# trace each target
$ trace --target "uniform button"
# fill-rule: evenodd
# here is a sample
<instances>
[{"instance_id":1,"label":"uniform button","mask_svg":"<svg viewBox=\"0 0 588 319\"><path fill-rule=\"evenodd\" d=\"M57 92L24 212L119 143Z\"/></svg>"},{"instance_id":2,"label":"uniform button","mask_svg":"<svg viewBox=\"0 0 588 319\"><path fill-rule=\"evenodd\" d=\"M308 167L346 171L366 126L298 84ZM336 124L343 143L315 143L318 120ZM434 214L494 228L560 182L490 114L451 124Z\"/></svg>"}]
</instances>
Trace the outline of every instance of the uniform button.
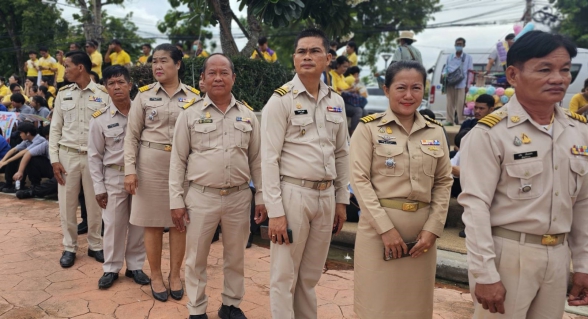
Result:
<instances>
[{"instance_id":1,"label":"uniform button","mask_svg":"<svg viewBox=\"0 0 588 319\"><path fill-rule=\"evenodd\" d=\"M556 190L555 195L558 196L559 194L558 190L557 192Z\"/></svg>"},{"instance_id":2,"label":"uniform button","mask_svg":"<svg viewBox=\"0 0 588 319\"><path fill-rule=\"evenodd\" d=\"M324 147L324 144L321 144L321 147Z\"/></svg>"},{"instance_id":3,"label":"uniform button","mask_svg":"<svg viewBox=\"0 0 588 319\"><path fill-rule=\"evenodd\" d=\"M225 149L225 152L228 152L228 149Z\"/></svg>"},{"instance_id":4,"label":"uniform button","mask_svg":"<svg viewBox=\"0 0 588 319\"><path fill-rule=\"evenodd\" d=\"M558 170L558 165L556 165L555 168L555 170Z\"/></svg>"},{"instance_id":5,"label":"uniform button","mask_svg":"<svg viewBox=\"0 0 588 319\"><path fill-rule=\"evenodd\" d=\"M553 221L556 221L558 219L555 217L554 216Z\"/></svg>"},{"instance_id":6,"label":"uniform button","mask_svg":"<svg viewBox=\"0 0 588 319\"><path fill-rule=\"evenodd\" d=\"M527 177L529 176L529 172L528 171L523 174Z\"/></svg>"},{"instance_id":7,"label":"uniform button","mask_svg":"<svg viewBox=\"0 0 588 319\"><path fill-rule=\"evenodd\" d=\"M227 169L230 167L228 165L224 167Z\"/></svg>"},{"instance_id":8,"label":"uniform button","mask_svg":"<svg viewBox=\"0 0 588 319\"><path fill-rule=\"evenodd\" d=\"M416 177L414 176L413 175L412 180L416 180Z\"/></svg>"},{"instance_id":9,"label":"uniform button","mask_svg":"<svg viewBox=\"0 0 588 319\"><path fill-rule=\"evenodd\" d=\"M581 174L585 174L585 170L583 168L581 171Z\"/></svg>"},{"instance_id":10,"label":"uniform button","mask_svg":"<svg viewBox=\"0 0 588 319\"><path fill-rule=\"evenodd\" d=\"M225 132L224 135L227 135L227 132Z\"/></svg>"}]
</instances>

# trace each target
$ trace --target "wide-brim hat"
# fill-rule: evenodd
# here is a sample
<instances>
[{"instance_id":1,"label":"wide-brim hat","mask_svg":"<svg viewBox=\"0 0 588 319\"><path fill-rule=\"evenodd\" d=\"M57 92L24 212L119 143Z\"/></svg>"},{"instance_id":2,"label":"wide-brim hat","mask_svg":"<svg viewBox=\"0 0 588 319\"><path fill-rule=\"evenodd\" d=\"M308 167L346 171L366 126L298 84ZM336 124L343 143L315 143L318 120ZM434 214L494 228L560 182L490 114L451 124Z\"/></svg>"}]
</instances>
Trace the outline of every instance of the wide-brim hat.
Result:
<instances>
[{"instance_id":1,"label":"wide-brim hat","mask_svg":"<svg viewBox=\"0 0 588 319\"><path fill-rule=\"evenodd\" d=\"M399 37L397 39L398 42L401 39L409 39L414 42L418 41L414 38L414 32L410 31L400 31Z\"/></svg>"}]
</instances>

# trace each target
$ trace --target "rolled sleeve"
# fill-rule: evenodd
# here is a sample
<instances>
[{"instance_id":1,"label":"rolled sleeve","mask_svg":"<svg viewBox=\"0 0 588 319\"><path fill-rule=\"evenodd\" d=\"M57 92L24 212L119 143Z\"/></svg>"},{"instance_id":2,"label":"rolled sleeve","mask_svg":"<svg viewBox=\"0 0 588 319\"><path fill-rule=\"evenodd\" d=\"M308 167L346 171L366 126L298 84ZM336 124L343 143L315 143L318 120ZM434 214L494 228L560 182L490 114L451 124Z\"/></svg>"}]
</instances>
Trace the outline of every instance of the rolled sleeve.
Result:
<instances>
[{"instance_id":1,"label":"rolled sleeve","mask_svg":"<svg viewBox=\"0 0 588 319\"><path fill-rule=\"evenodd\" d=\"M185 208L185 203L183 198L184 192L184 183L186 176L187 163L191 148L191 137L190 128L188 124L188 112L193 110L187 110L180 113L175 125L174 132L174 137L172 146L169 176L169 185L170 209L178 209Z\"/></svg>"},{"instance_id":2,"label":"rolled sleeve","mask_svg":"<svg viewBox=\"0 0 588 319\"><path fill-rule=\"evenodd\" d=\"M131 175L136 174L136 163L141 135L144 128L144 110L141 101L141 94L140 92L132 103L128 118L127 130L124 142L124 153L125 175Z\"/></svg>"},{"instance_id":3,"label":"rolled sleeve","mask_svg":"<svg viewBox=\"0 0 588 319\"><path fill-rule=\"evenodd\" d=\"M476 127L466 135L459 152L462 152L460 167L461 172L460 177L462 192L458 198L459 202L464 208L464 212L462 218L465 225L467 234L466 241L468 268L478 284L491 284L500 281L500 276L496 268L495 261L496 254L491 230L490 207L500 178L501 166L498 148L485 129ZM484 166L484 170L479 169Z\"/></svg>"}]
</instances>

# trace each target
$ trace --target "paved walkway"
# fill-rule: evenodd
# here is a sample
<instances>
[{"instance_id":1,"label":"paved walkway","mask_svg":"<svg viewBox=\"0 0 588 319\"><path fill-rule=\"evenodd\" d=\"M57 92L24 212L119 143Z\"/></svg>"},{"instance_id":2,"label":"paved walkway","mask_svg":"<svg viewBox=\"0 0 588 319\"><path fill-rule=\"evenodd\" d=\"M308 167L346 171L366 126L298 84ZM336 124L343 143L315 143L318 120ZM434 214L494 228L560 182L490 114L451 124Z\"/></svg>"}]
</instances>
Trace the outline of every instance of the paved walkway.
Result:
<instances>
[{"instance_id":1,"label":"paved walkway","mask_svg":"<svg viewBox=\"0 0 588 319\"><path fill-rule=\"evenodd\" d=\"M0 319L74 318L85 319L120 318L128 319L141 318L187 318L186 297L178 302L172 299L165 303L154 301L148 285L141 287L122 275L112 288L104 291L97 290L97 282L102 273L102 265L86 255L87 245L85 234L79 237L80 249L74 267L65 270L60 267L58 261L61 255L61 232L58 207L55 202L32 200L20 201L9 195L0 195ZM241 307L250 319L270 318L269 307L269 249L255 246L246 251L246 294ZM321 279L317 291L319 300L318 319L340 318L357 318L353 312L353 272L349 270L329 270ZM441 285L435 289L434 319L470 319L473 312L472 301L468 291ZM207 293L209 297L208 315L212 319L218 318L216 312L221 302L220 295L222 288L222 244L218 242L212 245L209 261ZM169 258L169 249L165 235L164 258ZM164 277L169 269L169 259L163 261ZM564 319L578 319L583 317L566 314ZM149 273L146 262L144 270Z\"/></svg>"}]
</instances>

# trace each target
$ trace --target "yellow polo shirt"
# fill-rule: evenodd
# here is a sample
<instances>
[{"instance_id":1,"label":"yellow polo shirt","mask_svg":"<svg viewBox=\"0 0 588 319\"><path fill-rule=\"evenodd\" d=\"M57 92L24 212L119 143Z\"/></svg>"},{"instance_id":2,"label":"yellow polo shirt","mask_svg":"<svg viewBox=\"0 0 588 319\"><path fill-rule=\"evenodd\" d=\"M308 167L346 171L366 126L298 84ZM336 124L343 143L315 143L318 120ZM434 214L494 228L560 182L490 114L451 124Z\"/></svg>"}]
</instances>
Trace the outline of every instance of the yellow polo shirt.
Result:
<instances>
[{"instance_id":1,"label":"yellow polo shirt","mask_svg":"<svg viewBox=\"0 0 588 319\"><path fill-rule=\"evenodd\" d=\"M268 51L264 51L266 52L262 52L263 58L268 62L273 63L277 61L277 55L275 51L274 51L272 55L269 54ZM256 49L251 56L251 59L253 59L257 58L258 54Z\"/></svg>"},{"instance_id":2,"label":"yellow polo shirt","mask_svg":"<svg viewBox=\"0 0 588 319\"><path fill-rule=\"evenodd\" d=\"M209 56L209 53L204 50L202 50L202 52L196 57L203 57L205 58Z\"/></svg>"},{"instance_id":3,"label":"yellow polo shirt","mask_svg":"<svg viewBox=\"0 0 588 319\"><path fill-rule=\"evenodd\" d=\"M339 75L335 70L331 70L330 73L332 77L332 88L338 92L341 92L350 88L350 87L345 80L345 78L343 75Z\"/></svg>"},{"instance_id":4,"label":"yellow polo shirt","mask_svg":"<svg viewBox=\"0 0 588 319\"><path fill-rule=\"evenodd\" d=\"M37 77L38 75L38 71L36 68L37 64L39 61L38 59L34 60L35 61L29 59L28 61L27 59L27 72L26 76L29 77Z\"/></svg>"},{"instance_id":5,"label":"yellow polo shirt","mask_svg":"<svg viewBox=\"0 0 588 319\"><path fill-rule=\"evenodd\" d=\"M121 65L125 66L131 63L131 59L129 55L126 51L122 50L119 53L115 52L111 53L109 57L111 61L111 65Z\"/></svg>"},{"instance_id":6,"label":"yellow polo shirt","mask_svg":"<svg viewBox=\"0 0 588 319\"><path fill-rule=\"evenodd\" d=\"M49 55L47 58L41 57L38 61L38 65L42 67L49 68L53 68L57 67L55 65L57 62L54 58ZM50 76L55 74L54 71L50 70L42 70L42 75L48 75Z\"/></svg>"},{"instance_id":7,"label":"yellow polo shirt","mask_svg":"<svg viewBox=\"0 0 588 319\"><path fill-rule=\"evenodd\" d=\"M4 97L2 101L2 104L10 103L11 102L10 100L12 93L9 92L9 94L5 96ZM23 96L25 100L26 104L27 103L29 102L29 98L27 96L23 94Z\"/></svg>"},{"instance_id":8,"label":"yellow polo shirt","mask_svg":"<svg viewBox=\"0 0 588 319\"><path fill-rule=\"evenodd\" d=\"M142 55L144 56L139 57L139 60L138 58L139 65L145 65L147 62L149 56Z\"/></svg>"},{"instance_id":9,"label":"yellow polo shirt","mask_svg":"<svg viewBox=\"0 0 588 319\"><path fill-rule=\"evenodd\" d=\"M59 83L64 82L65 66L58 62L57 61L56 68L57 66L56 82Z\"/></svg>"},{"instance_id":10,"label":"yellow polo shirt","mask_svg":"<svg viewBox=\"0 0 588 319\"><path fill-rule=\"evenodd\" d=\"M570 101L569 108L569 110L573 112L577 112L580 108L586 105L588 105L588 100L584 97L583 93L579 93L575 95L574 95Z\"/></svg>"},{"instance_id":11,"label":"yellow polo shirt","mask_svg":"<svg viewBox=\"0 0 588 319\"><path fill-rule=\"evenodd\" d=\"M0 86L0 97L3 97L7 95L11 94L10 91L9 87L5 86L7 85L4 85Z\"/></svg>"},{"instance_id":12,"label":"yellow polo shirt","mask_svg":"<svg viewBox=\"0 0 588 319\"><path fill-rule=\"evenodd\" d=\"M101 53L96 50L95 52L90 55L91 60L92 64L96 64L96 66L93 66L91 70L97 73L100 79L101 77L102 79L102 70L103 58ZM111 57L112 60L112 54L110 57Z\"/></svg>"},{"instance_id":13,"label":"yellow polo shirt","mask_svg":"<svg viewBox=\"0 0 588 319\"><path fill-rule=\"evenodd\" d=\"M358 58L355 52L350 55L347 56L347 57L350 62L350 66L357 66L358 64Z\"/></svg>"}]
</instances>

